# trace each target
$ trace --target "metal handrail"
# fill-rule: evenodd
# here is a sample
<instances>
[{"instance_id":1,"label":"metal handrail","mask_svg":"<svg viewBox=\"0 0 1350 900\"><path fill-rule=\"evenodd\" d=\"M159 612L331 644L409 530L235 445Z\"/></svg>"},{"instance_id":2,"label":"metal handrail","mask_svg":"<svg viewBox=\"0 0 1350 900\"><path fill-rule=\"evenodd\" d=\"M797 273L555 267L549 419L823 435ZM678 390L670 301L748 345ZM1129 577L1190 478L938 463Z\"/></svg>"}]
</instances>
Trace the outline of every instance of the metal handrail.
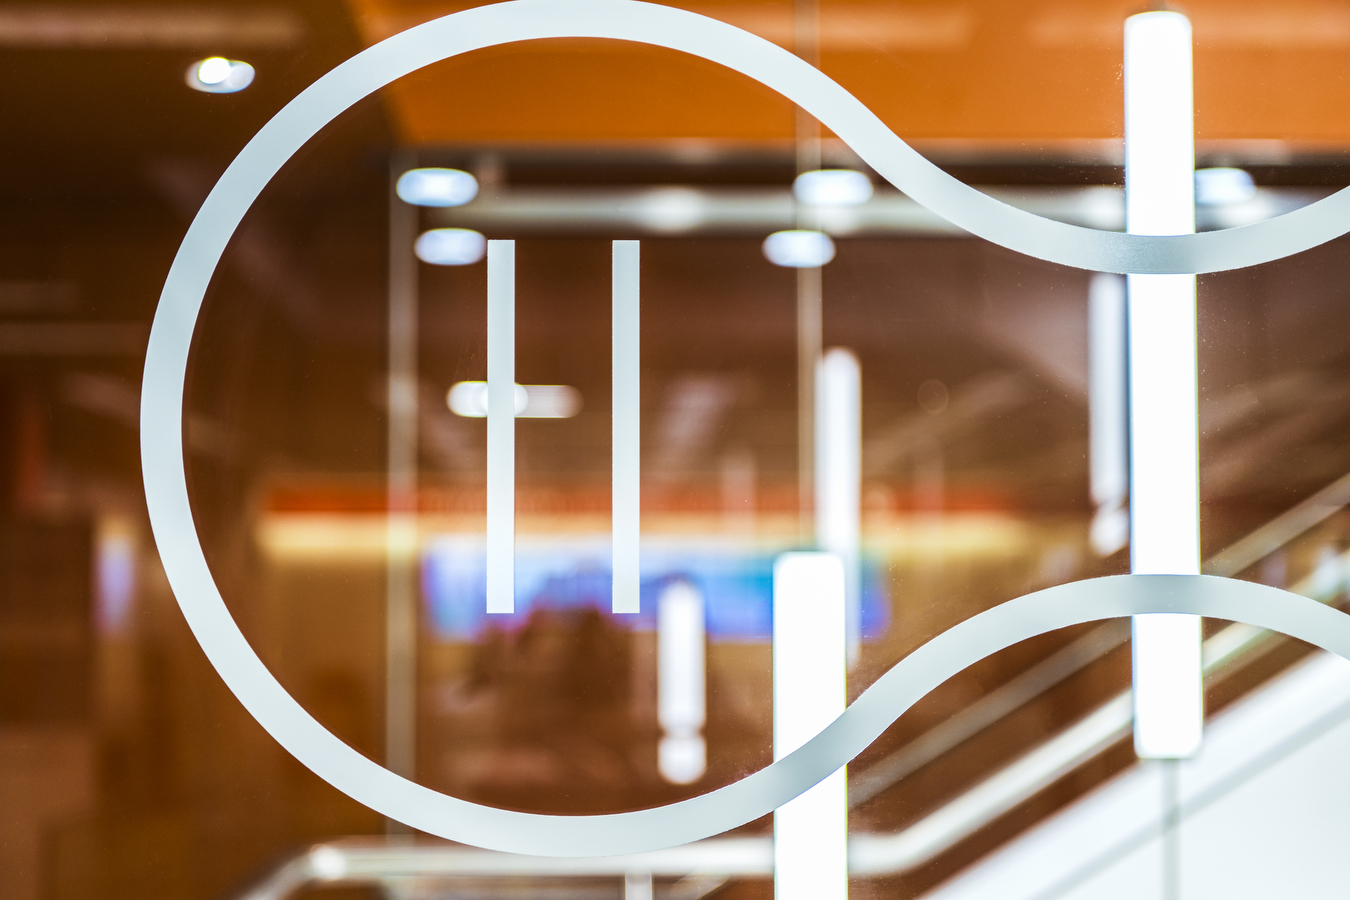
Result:
<instances>
[{"instance_id":1,"label":"metal handrail","mask_svg":"<svg viewBox=\"0 0 1350 900\"><path fill-rule=\"evenodd\" d=\"M281 900L305 886L318 883L378 883L416 877L512 876L533 878L599 876L622 879L625 900L652 900L654 877L679 877L670 896L683 900L696 900L733 877L769 877L773 871L773 838L767 837L714 838L653 852L616 857L562 859L524 856L456 845L352 839L313 845L280 865L235 900ZM863 877L901 873L919 867L1125 737L1132 726L1132 692L1125 690L1064 730L905 828L892 834L852 833L849 839L849 874ZM861 804L1123 644L1129 636L1124 623L1112 622L1095 628L940 725L902 747L854 778L850 785L850 806ZM1350 475L1346 475L1216 555L1204 566L1207 573L1231 576L1240 572L1350 504ZM1202 668L1211 685L1235 671L1229 664L1268 645L1272 632L1237 622L1212 635L1203 645ZM1343 587L1341 573L1350 568L1349 551L1333 559L1338 575L1330 579L1319 569L1288 589L1324 602L1334 599Z\"/></svg>"}]
</instances>

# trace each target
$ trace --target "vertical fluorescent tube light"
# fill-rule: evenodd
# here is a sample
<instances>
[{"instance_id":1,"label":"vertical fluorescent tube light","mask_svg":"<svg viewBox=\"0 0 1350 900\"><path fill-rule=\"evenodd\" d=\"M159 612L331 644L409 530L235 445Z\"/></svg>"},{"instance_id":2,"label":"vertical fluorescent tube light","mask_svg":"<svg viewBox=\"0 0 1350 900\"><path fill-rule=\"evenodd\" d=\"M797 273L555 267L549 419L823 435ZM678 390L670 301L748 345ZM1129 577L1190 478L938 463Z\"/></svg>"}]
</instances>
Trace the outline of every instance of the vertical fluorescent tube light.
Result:
<instances>
[{"instance_id":1,"label":"vertical fluorescent tube light","mask_svg":"<svg viewBox=\"0 0 1350 900\"><path fill-rule=\"evenodd\" d=\"M612 611L617 614L637 614L640 610L640 570L639 566L640 510L640 241L614 241L612 248Z\"/></svg>"},{"instance_id":2,"label":"vertical fluorescent tube light","mask_svg":"<svg viewBox=\"0 0 1350 900\"><path fill-rule=\"evenodd\" d=\"M1196 283L1193 275L1130 275L1128 279L1131 465L1130 489L1132 573L1194 575L1200 573L1196 313ZM1125 134L1127 226L1131 233L1160 235L1194 233L1194 171L1191 30L1187 17L1175 12L1149 12L1129 17L1125 27ZM1158 614L1133 618L1135 740L1136 752L1144 758L1180 758L1192 755L1199 749L1203 720L1199 616Z\"/></svg>"},{"instance_id":3,"label":"vertical fluorescent tube light","mask_svg":"<svg viewBox=\"0 0 1350 900\"><path fill-rule=\"evenodd\" d=\"M820 552L785 553L775 561L773 583L774 760L780 759L806 743L845 710L846 649L843 565L835 554ZM774 814L775 900L844 900L847 896L847 813L845 769L841 768L816 786L779 808Z\"/></svg>"},{"instance_id":4,"label":"vertical fluorescent tube light","mask_svg":"<svg viewBox=\"0 0 1350 900\"><path fill-rule=\"evenodd\" d=\"M1129 439L1127 366L1126 297L1125 279L1121 275L1098 273L1092 277L1089 289L1089 357L1090 495L1095 507L1089 535L1091 545L1098 556L1109 556L1128 544L1129 518L1126 506L1129 484Z\"/></svg>"},{"instance_id":5,"label":"vertical fluorescent tube light","mask_svg":"<svg viewBox=\"0 0 1350 900\"><path fill-rule=\"evenodd\" d=\"M701 778L706 769L706 742L701 732L706 720L706 626L704 598L694 586L684 581L676 581L664 589L658 601L658 720L662 730L658 751L658 769L667 781L678 784L690 784Z\"/></svg>"},{"instance_id":6,"label":"vertical fluorescent tube light","mask_svg":"<svg viewBox=\"0 0 1350 900\"><path fill-rule=\"evenodd\" d=\"M488 295L487 333L488 404L487 425L487 613L509 614L514 611L515 447L515 241L488 241L487 257Z\"/></svg>"},{"instance_id":7,"label":"vertical fluorescent tube light","mask_svg":"<svg viewBox=\"0 0 1350 900\"><path fill-rule=\"evenodd\" d=\"M861 562L860 551L861 419L860 368L856 356L847 349L834 348L823 355L817 367L815 398L815 476L814 480L816 545L819 549L836 554L843 564L845 576L845 616L847 659L850 667L857 661L861 642Z\"/></svg>"}]
</instances>

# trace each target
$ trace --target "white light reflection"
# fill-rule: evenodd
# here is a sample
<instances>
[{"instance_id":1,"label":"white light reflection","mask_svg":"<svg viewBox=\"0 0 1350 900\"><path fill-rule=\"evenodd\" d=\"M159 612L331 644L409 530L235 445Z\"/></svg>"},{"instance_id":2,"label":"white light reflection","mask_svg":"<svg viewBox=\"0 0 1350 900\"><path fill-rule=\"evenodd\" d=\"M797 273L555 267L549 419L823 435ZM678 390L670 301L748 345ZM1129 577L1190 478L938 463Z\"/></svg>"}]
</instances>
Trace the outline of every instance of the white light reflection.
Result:
<instances>
[{"instance_id":1,"label":"white light reflection","mask_svg":"<svg viewBox=\"0 0 1350 900\"><path fill-rule=\"evenodd\" d=\"M1130 488L1132 572L1139 574L1199 574L1198 435L1195 277L1190 275L1132 275L1128 277L1128 324L1130 368L1131 484ZM1195 189L1192 93L1191 27L1185 16L1174 12L1149 12L1129 17L1125 27L1125 131L1127 228L1131 234L1193 234ZM1135 751L1144 758L1181 758L1199 750L1203 721L1199 618L1180 615L1135 616L1133 631Z\"/></svg>"},{"instance_id":2,"label":"white light reflection","mask_svg":"<svg viewBox=\"0 0 1350 900\"><path fill-rule=\"evenodd\" d=\"M198 91L208 93L231 93L240 91L248 87L254 81L255 71L250 64L236 60L230 60L223 57L211 57L192 64L186 71L185 80L188 86Z\"/></svg>"},{"instance_id":3,"label":"white light reflection","mask_svg":"<svg viewBox=\"0 0 1350 900\"><path fill-rule=\"evenodd\" d=\"M1090 544L1098 556L1108 556L1122 549L1129 540L1129 515L1126 507L1129 485L1129 449L1126 288L1124 277L1115 274L1097 273L1092 277L1089 288L1089 435L1090 495L1096 508L1089 530Z\"/></svg>"},{"instance_id":4,"label":"white light reflection","mask_svg":"<svg viewBox=\"0 0 1350 900\"><path fill-rule=\"evenodd\" d=\"M658 767L663 779L676 784L690 784L701 778L706 769L706 742L701 733L706 719L706 632L704 600L700 592L686 581L676 581L664 589L658 602L658 719L663 733L658 750Z\"/></svg>"},{"instance_id":5,"label":"white light reflection","mask_svg":"<svg viewBox=\"0 0 1350 900\"><path fill-rule=\"evenodd\" d=\"M1195 181L1196 203L1208 206L1230 205L1247 202L1255 197L1256 191L1254 181L1249 173L1239 168L1221 167L1213 167L1194 171Z\"/></svg>"},{"instance_id":6,"label":"white light reflection","mask_svg":"<svg viewBox=\"0 0 1350 900\"><path fill-rule=\"evenodd\" d=\"M844 567L833 553L785 553L775 561L773 588L774 760L778 760L805 744L844 711L846 651ZM840 769L812 788L779 808L774 815L775 900L844 900L847 895L847 816L845 768Z\"/></svg>"},{"instance_id":7,"label":"white light reflection","mask_svg":"<svg viewBox=\"0 0 1350 900\"><path fill-rule=\"evenodd\" d=\"M450 266L472 265L482 260L486 252L487 241L482 234L474 230L458 228L439 228L426 231L418 237L414 245L414 251L418 259L428 264Z\"/></svg>"},{"instance_id":8,"label":"white light reflection","mask_svg":"<svg viewBox=\"0 0 1350 900\"><path fill-rule=\"evenodd\" d=\"M333 881L342 879L348 872L347 860L340 851L334 848L320 846L311 851L308 856L308 860L310 868L315 877L323 881Z\"/></svg>"},{"instance_id":9,"label":"white light reflection","mask_svg":"<svg viewBox=\"0 0 1350 900\"><path fill-rule=\"evenodd\" d=\"M568 385L525 385L515 384L513 393L515 416L525 418L569 418L576 415L582 407L582 395L576 388ZM488 414L488 390L486 381L463 381L455 384L449 389L446 400L448 408L456 415L473 418L485 418Z\"/></svg>"},{"instance_id":10,"label":"white light reflection","mask_svg":"<svg viewBox=\"0 0 1350 900\"><path fill-rule=\"evenodd\" d=\"M812 268L822 266L831 261L835 255L835 245L829 236L823 232L810 230L787 230L770 234L763 243L762 249L766 258L775 265L793 268Z\"/></svg>"},{"instance_id":11,"label":"white light reflection","mask_svg":"<svg viewBox=\"0 0 1350 900\"><path fill-rule=\"evenodd\" d=\"M796 177L793 187L794 196L801 203L816 206L850 206L864 204L872 197L873 187L867 176L860 172L847 169L826 169L806 172Z\"/></svg>"},{"instance_id":12,"label":"white light reflection","mask_svg":"<svg viewBox=\"0 0 1350 900\"><path fill-rule=\"evenodd\" d=\"M693 229L704 222L706 203L702 193L689 188L671 187L654 190L642 199L637 211L638 220L654 231L665 233L677 233Z\"/></svg>"},{"instance_id":13,"label":"white light reflection","mask_svg":"<svg viewBox=\"0 0 1350 900\"><path fill-rule=\"evenodd\" d=\"M816 543L820 549L837 555L843 564L845 573L847 657L850 667L857 661L861 643L861 574L860 543L861 445L861 384L860 367L856 356L849 350L835 347L824 354L817 366L815 432L815 511Z\"/></svg>"},{"instance_id":14,"label":"white light reflection","mask_svg":"<svg viewBox=\"0 0 1350 900\"><path fill-rule=\"evenodd\" d=\"M401 175L396 184L396 194L405 202L413 205L429 207L454 207L468 203L476 197L479 187L476 178L471 174L461 170L445 168L419 168L410 170Z\"/></svg>"}]
</instances>

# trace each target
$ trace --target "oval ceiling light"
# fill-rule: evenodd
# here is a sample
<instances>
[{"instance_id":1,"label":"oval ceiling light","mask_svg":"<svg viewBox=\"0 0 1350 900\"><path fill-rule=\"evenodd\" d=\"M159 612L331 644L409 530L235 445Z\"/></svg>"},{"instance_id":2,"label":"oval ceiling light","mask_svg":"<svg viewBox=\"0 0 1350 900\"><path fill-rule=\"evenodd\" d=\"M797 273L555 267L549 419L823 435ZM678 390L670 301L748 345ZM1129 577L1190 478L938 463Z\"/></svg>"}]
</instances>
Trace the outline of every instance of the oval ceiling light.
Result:
<instances>
[{"instance_id":1,"label":"oval ceiling light","mask_svg":"<svg viewBox=\"0 0 1350 900\"><path fill-rule=\"evenodd\" d=\"M453 207L463 205L474 199L480 189L476 178L468 172L449 168L416 168L403 173L397 181L396 192L400 199L412 205L431 207Z\"/></svg>"},{"instance_id":2,"label":"oval ceiling light","mask_svg":"<svg viewBox=\"0 0 1350 900\"><path fill-rule=\"evenodd\" d=\"M525 418L570 418L580 411L582 404L581 394L576 388L566 385L526 385L514 384L514 396L515 416ZM446 399L448 408L457 415L464 417L482 418L488 415L488 386L486 381L463 381L455 384L449 389Z\"/></svg>"},{"instance_id":3,"label":"oval ceiling light","mask_svg":"<svg viewBox=\"0 0 1350 900\"><path fill-rule=\"evenodd\" d=\"M418 259L429 264L447 266L458 266L474 264L483 259L486 251L486 238L475 230L456 228L440 228L426 231L418 237L414 245L414 251Z\"/></svg>"},{"instance_id":4,"label":"oval ceiling light","mask_svg":"<svg viewBox=\"0 0 1350 900\"><path fill-rule=\"evenodd\" d=\"M201 60L192 64L187 70L185 79L188 86L198 91L208 93L231 93L243 90L254 81L255 69L248 63L217 56Z\"/></svg>"},{"instance_id":5,"label":"oval ceiling light","mask_svg":"<svg viewBox=\"0 0 1350 900\"><path fill-rule=\"evenodd\" d=\"M866 202L873 196L873 186L867 176L861 172L847 169L823 169L803 173L796 178L793 187L794 196L801 203L818 206L844 206L859 205Z\"/></svg>"},{"instance_id":6,"label":"oval ceiling light","mask_svg":"<svg viewBox=\"0 0 1350 900\"><path fill-rule=\"evenodd\" d=\"M807 268L823 266L835 257L835 245L829 236L823 232L810 230L787 230L771 234L764 241L762 247L765 257L775 265L794 268Z\"/></svg>"},{"instance_id":7,"label":"oval ceiling light","mask_svg":"<svg viewBox=\"0 0 1350 900\"><path fill-rule=\"evenodd\" d=\"M1215 206L1242 203L1250 200L1256 195L1256 188L1252 176L1243 169L1228 167L1214 167L1195 170L1196 203L1203 205Z\"/></svg>"},{"instance_id":8,"label":"oval ceiling light","mask_svg":"<svg viewBox=\"0 0 1350 900\"><path fill-rule=\"evenodd\" d=\"M643 199L636 213L642 223L655 232L676 233L692 230L703 222L705 213L705 200L697 190L681 187L655 189Z\"/></svg>"}]
</instances>

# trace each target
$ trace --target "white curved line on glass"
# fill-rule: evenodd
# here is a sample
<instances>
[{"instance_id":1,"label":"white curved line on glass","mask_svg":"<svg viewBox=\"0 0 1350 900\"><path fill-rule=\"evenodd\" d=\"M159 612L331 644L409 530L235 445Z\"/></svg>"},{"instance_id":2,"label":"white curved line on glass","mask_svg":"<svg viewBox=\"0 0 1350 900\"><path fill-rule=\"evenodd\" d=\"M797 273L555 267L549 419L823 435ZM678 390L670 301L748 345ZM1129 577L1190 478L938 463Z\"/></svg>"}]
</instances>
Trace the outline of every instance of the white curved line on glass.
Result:
<instances>
[{"instance_id":1,"label":"white curved line on glass","mask_svg":"<svg viewBox=\"0 0 1350 900\"><path fill-rule=\"evenodd\" d=\"M273 737L319 776L375 811L441 837L494 849L551 856L613 855L670 846L717 834L766 814L824 779L858 753L925 692L987 654L1045 631L1104 617L1156 612L1180 612L1243 621L1289 634L1350 657L1350 617L1274 588L1201 576L1123 576L1049 589L1005 604L962 623L901 661L815 739L765 769L717 791L661 808L612 815L559 817L517 813L460 801L397 776L337 740L288 695L254 653L228 612L204 557L191 511L182 453L182 411L185 373L200 305L226 244L259 193L295 151L350 105L412 70L474 49L549 37L597 37L645 42L698 55L746 74L796 101L851 144L867 162L913 198L971 232L1033 256L1090 269L1139 272L1195 272L1239 267L1288 255L1342 234L1350 221L1350 190L1264 223L1222 232L1174 237L1123 235L1063 225L1006 206L939 172L840 86L789 52L739 29L692 13L628 0L516 0L446 16L374 45L319 79L265 125L227 169L195 217L170 269L152 327L143 378L141 430L144 483L154 536L176 597L201 647L232 691Z\"/></svg>"}]
</instances>

